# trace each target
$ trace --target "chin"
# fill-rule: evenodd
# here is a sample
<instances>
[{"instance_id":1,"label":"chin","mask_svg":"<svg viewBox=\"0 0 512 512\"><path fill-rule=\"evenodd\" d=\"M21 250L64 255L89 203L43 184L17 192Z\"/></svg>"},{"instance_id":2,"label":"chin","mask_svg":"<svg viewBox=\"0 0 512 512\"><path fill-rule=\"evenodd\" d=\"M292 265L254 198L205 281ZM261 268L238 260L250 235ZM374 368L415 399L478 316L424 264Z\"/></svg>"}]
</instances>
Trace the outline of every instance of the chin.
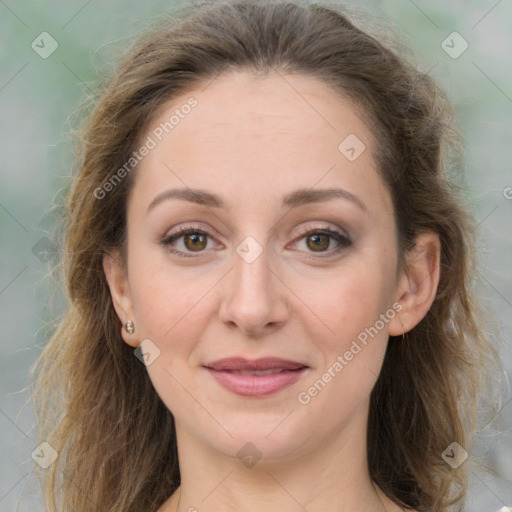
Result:
<instances>
[{"instance_id":1,"label":"chin","mask_svg":"<svg viewBox=\"0 0 512 512\"><path fill-rule=\"evenodd\" d=\"M256 417L239 418L235 423L227 422L223 423L233 437L227 435L207 440L215 449L231 457L243 460L246 457L258 459L262 462L275 462L296 456L307 446L308 436L305 425L288 422L293 415L283 421L287 414L271 415L263 421L260 414Z\"/></svg>"}]
</instances>

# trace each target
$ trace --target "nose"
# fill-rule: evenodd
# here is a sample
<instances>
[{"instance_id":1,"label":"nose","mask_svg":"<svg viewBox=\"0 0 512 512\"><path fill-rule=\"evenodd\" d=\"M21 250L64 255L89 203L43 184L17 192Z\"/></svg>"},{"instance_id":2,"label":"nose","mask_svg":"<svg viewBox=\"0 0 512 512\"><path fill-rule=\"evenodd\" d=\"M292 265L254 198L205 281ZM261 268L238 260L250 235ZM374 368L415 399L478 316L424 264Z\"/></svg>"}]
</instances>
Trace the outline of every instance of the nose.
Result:
<instances>
[{"instance_id":1,"label":"nose","mask_svg":"<svg viewBox=\"0 0 512 512\"><path fill-rule=\"evenodd\" d=\"M287 287L283 285L277 271L271 268L272 260L269 256L269 250L263 248L253 240L244 248L248 251L233 252L232 269L223 281L222 296L219 317L230 328L238 328L246 335L254 338L261 337L283 326L287 321L289 314L289 304L286 294ZM254 251L261 252L254 260Z\"/></svg>"}]
</instances>

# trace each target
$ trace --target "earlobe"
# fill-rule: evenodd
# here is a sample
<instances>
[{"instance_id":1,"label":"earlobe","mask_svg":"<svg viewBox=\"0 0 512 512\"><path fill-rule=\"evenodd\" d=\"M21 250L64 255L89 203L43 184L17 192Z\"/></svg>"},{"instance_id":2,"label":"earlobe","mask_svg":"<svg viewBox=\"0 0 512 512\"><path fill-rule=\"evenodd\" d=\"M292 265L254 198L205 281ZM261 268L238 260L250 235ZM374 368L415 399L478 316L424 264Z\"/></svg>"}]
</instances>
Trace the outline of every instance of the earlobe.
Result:
<instances>
[{"instance_id":1,"label":"earlobe","mask_svg":"<svg viewBox=\"0 0 512 512\"><path fill-rule=\"evenodd\" d=\"M122 324L121 333L124 341L129 345L134 347L138 346L138 341L134 333L134 329L132 329L134 316L133 305L128 280L127 273L118 251L110 253L106 253L103 258L103 268L110 291L114 308ZM125 327L128 322L128 328Z\"/></svg>"},{"instance_id":2,"label":"earlobe","mask_svg":"<svg viewBox=\"0 0 512 512\"><path fill-rule=\"evenodd\" d=\"M400 276L397 289L396 299L402 306L400 313L389 323L389 334L393 336L399 336L415 327L424 317L430 308L435 298L440 277L440 261L441 249L439 237L435 232L424 232L417 236L415 245L406 255L406 267Z\"/></svg>"}]
</instances>

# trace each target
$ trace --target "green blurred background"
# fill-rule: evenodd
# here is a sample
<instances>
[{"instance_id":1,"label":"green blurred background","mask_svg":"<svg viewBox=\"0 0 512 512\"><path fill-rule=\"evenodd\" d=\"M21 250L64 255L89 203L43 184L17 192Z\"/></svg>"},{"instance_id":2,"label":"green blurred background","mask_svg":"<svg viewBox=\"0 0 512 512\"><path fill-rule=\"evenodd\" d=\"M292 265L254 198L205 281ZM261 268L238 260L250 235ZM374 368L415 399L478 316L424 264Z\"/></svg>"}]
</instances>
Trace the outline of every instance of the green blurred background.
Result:
<instances>
[{"instance_id":1,"label":"green blurred background","mask_svg":"<svg viewBox=\"0 0 512 512\"><path fill-rule=\"evenodd\" d=\"M59 316L62 301L58 293L54 300L49 270L58 260L53 231L57 212L48 212L52 204L61 202L58 193L74 170L72 132L80 118L76 110L85 97L98 90L98 80L108 76L116 59L132 37L184 2L113 0L108 2L84 1L0 0L0 234L1 238L0 279L0 325L2 356L0 360L0 510L43 511L39 490L29 475L36 436L33 413L29 403L29 370L44 345L48 322ZM390 22L415 53L418 65L443 85L454 102L466 145L466 186L481 235L479 246L479 272L485 284L479 292L495 311L494 336L508 375L512 375L511 331L512 327L512 78L512 5L510 0L451 1L376 0L372 2L342 2L349 8L371 13L376 21ZM496 396L502 396L502 407L497 423L479 436L474 456L491 469L489 473L470 464L471 496L464 512L495 512L505 505L512 506L512 396L508 388L496 388ZM58 46L48 57L51 41L43 32L49 33ZM41 36L47 39L42 49ZM459 55L466 43L469 47Z\"/></svg>"}]
</instances>

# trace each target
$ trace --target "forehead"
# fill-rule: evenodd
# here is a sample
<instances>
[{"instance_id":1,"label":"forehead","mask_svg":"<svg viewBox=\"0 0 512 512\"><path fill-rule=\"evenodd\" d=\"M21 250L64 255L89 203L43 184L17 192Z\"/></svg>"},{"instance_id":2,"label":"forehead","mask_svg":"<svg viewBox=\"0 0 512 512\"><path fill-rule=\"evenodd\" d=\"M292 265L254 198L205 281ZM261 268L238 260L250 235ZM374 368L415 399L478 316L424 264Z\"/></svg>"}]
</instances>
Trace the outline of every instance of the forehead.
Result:
<instances>
[{"instance_id":1,"label":"forehead","mask_svg":"<svg viewBox=\"0 0 512 512\"><path fill-rule=\"evenodd\" d=\"M148 136L155 142L155 146L139 165L137 181L147 195L156 195L163 187L184 186L217 190L228 198L237 198L247 189L254 198L260 193L268 195L270 184L280 198L289 188L309 188L342 185L351 192L368 196L377 194L382 197L372 199L389 209L373 156L374 142L370 130L357 109L318 78L302 75L288 75L275 72L263 77L249 72L238 71L223 74L176 97L162 106L141 140L146 141Z\"/></svg>"}]
</instances>

